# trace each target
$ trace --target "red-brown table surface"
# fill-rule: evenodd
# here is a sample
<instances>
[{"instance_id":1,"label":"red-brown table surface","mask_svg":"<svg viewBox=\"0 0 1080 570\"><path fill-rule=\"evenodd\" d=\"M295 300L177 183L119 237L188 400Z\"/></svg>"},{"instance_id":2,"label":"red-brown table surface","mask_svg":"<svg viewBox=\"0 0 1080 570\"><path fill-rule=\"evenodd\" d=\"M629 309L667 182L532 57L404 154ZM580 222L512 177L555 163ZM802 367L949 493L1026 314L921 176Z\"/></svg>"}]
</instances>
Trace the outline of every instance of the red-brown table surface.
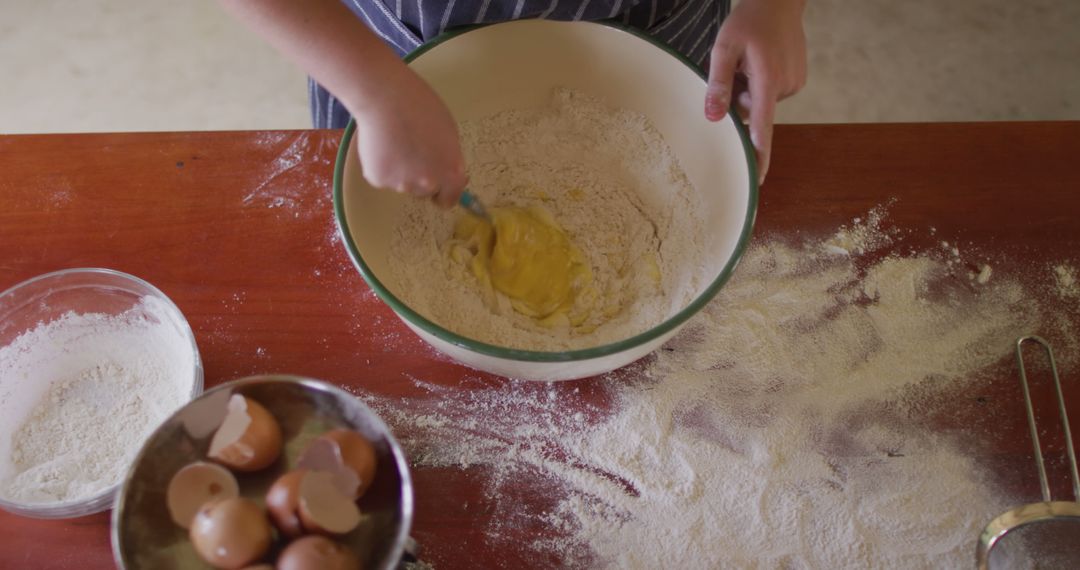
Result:
<instances>
[{"instance_id":1,"label":"red-brown table surface","mask_svg":"<svg viewBox=\"0 0 1080 570\"><path fill-rule=\"evenodd\" d=\"M176 302L193 327L204 364L207 387L252 373L283 372L300 374L383 395L408 396L417 391L411 377L452 386L479 375L431 354L368 290L336 237L331 202L332 168L341 131L293 131L0 136L0 290L45 272L74 267L107 267L131 273L154 283ZM1080 256L1080 122L1022 123L777 126L772 172L763 190L754 236L822 236L894 197L888 223L907 231L906 245L931 248L943 240L957 242L995 260L995 272L1021 273ZM532 553L494 549L483 533L493 509L486 508L483 474L470 469L414 469L417 511L412 533L423 546L423 557L439 568L552 566L556 560ZM980 461L998 473L1002 487L1039 499L1019 390L1013 376L963 394L932 418L935 430L958 430L992 416L995 429L983 431ZM100 568L112 566L108 513L71 520L42 521L0 513L0 568ZM1050 434L1055 491L1065 493L1059 440ZM557 386L558 391L581 389L575 400L603 397L585 380ZM550 498L522 489L522 509L550 503ZM1078 401L1076 370L1065 369L1067 400ZM1076 326L1080 323L1076 305L1057 308ZM1039 388L1035 397L1046 410L1049 391ZM481 381L494 386L504 381L480 374ZM524 535L546 532L537 527L518 529Z\"/></svg>"}]
</instances>

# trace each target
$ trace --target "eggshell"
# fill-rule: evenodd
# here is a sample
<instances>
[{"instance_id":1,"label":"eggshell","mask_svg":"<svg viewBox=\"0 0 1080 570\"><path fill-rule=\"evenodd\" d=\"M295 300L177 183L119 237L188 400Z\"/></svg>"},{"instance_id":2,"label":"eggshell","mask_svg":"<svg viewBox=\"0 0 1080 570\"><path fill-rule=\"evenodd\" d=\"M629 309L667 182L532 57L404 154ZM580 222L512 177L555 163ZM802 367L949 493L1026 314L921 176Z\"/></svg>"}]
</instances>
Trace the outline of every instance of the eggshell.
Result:
<instances>
[{"instance_id":1,"label":"eggshell","mask_svg":"<svg viewBox=\"0 0 1080 570\"><path fill-rule=\"evenodd\" d=\"M274 463L282 452L282 434L279 424L266 408L252 399L239 394L235 394L228 400L226 417L212 438L208 456L218 462L237 471L248 472L260 470Z\"/></svg>"},{"instance_id":2,"label":"eggshell","mask_svg":"<svg viewBox=\"0 0 1080 570\"><path fill-rule=\"evenodd\" d=\"M315 471L325 471L333 474L333 484L345 495L356 498L360 484L360 480L355 470L345 464L339 444L332 439L320 437L310 442L298 459L297 467Z\"/></svg>"},{"instance_id":3,"label":"eggshell","mask_svg":"<svg viewBox=\"0 0 1080 570\"><path fill-rule=\"evenodd\" d=\"M356 554L345 546L323 536L314 535L299 539L291 543L281 554L278 559L277 570L360 570L361 564Z\"/></svg>"},{"instance_id":4,"label":"eggshell","mask_svg":"<svg viewBox=\"0 0 1080 570\"><path fill-rule=\"evenodd\" d=\"M298 469L288 472L278 478L268 490L265 500L268 512L274 524L283 535L292 538L302 535L304 531L299 515L300 489L300 483L303 477L307 473L307 469Z\"/></svg>"},{"instance_id":5,"label":"eggshell","mask_svg":"<svg viewBox=\"0 0 1080 570\"><path fill-rule=\"evenodd\" d=\"M377 458L374 446L367 438L355 431L344 429L335 429L324 434L318 439L331 441L339 448L344 464L355 472L360 482L355 493L355 498L360 498L370 486L373 481L377 467Z\"/></svg>"},{"instance_id":6,"label":"eggshell","mask_svg":"<svg viewBox=\"0 0 1080 570\"><path fill-rule=\"evenodd\" d=\"M171 479L166 492L167 506L172 520L182 528L187 529L201 506L211 501L235 497L240 493L237 481L231 472L219 465L202 461L192 463L180 469Z\"/></svg>"},{"instance_id":7,"label":"eggshell","mask_svg":"<svg viewBox=\"0 0 1080 570\"><path fill-rule=\"evenodd\" d=\"M353 498L340 492L333 482L334 473L322 471L308 471L300 479L298 513L304 529L310 532L323 534L340 535L350 532L358 526L361 520L361 514Z\"/></svg>"},{"instance_id":8,"label":"eggshell","mask_svg":"<svg viewBox=\"0 0 1080 570\"><path fill-rule=\"evenodd\" d=\"M195 517L189 532L192 545L203 560L217 568L230 569L239 569L256 561L266 553L270 546L272 538L272 530L265 514L257 504L248 499L236 497L212 502L201 507Z\"/></svg>"}]
</instances>

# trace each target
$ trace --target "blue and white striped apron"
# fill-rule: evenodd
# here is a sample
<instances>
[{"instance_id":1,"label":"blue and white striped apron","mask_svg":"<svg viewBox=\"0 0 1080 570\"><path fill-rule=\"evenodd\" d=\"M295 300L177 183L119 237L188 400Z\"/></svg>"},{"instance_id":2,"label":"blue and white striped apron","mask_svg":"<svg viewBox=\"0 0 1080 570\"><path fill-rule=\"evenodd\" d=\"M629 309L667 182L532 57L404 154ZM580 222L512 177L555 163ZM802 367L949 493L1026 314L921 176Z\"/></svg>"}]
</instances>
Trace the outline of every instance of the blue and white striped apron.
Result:
<instances>
[{"instance_id":1,"label":"blue and white striped apron","mask_svg":"<svg viewBox=\"0 0 1080 570\"><path fill-rule=\"evenodd\" d=\"M532 18L572 21L591 21L614 20L643 31L673 48L704 69L708 55L720 23L730 10L730 0L341 0L386 43L402 57L446 30L468 25ZM309 97L314 128L344 128L350 117L344 106L323 87L309 78Z\"/></svg>"}]
</instances>

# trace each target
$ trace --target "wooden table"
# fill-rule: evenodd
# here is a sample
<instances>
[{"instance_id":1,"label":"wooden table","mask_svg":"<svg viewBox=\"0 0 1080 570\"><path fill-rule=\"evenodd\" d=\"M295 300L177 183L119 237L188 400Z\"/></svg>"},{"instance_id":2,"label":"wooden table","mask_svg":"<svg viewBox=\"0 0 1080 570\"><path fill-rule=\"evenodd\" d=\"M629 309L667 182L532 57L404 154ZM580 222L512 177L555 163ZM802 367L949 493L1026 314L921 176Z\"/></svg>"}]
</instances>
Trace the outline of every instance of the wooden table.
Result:
<instances>
[{"instance_id":1,"label":"wooden table","mask_svg":"<svg viewBox=\"0 0 1080 570\"><path fill-rule=\"evenodd\" d=\"M436 357L371 294L336 239L331 204L332 164L341 132L335 131L0 136L0 288L61 268L103 266L135 274L158 286L177 303L193 327L205 366L207 387L252 373L293 372L385 395L408 395L416 389L404 378L412 376L451 386L477 374ZM945 239L992 253L1000 260L994 271L1024 272L1050 260L1080 259L1080 123L778 126L772 170L763 191L755 235L823 235L893 197L889 221L911 231L907 244L928 248ZM424 558L443 568L550 566L555 562L528 552L497 552L485 547L483 477L466 469L417 469L416 478L417 513L413 533L424 547ZM67 521L41 521L0 513L0 568L102 568L111 566L108 513ZM980 460L997 469L1003 486L1024 491L1036 501L1037 487L1018 390L1011 371L1004 380L963 396L933 419L938 430L962 429L994 410L997 424L984 443ZM1068 397L1073 405L1074 432L1080 434L1077 369L1065 369ZM587 380L556 386L600 399ZM1056 492L1065 493L1060 460L1051 461ZM1060 307L1072 324L1080 325L1077 306ZM526 494L522 509L546 501ZM1042 407L1050 393L1037 389ZM1060 452L1060 438L1050 438L1051 446Z\"/></svg>"}]
</instances>

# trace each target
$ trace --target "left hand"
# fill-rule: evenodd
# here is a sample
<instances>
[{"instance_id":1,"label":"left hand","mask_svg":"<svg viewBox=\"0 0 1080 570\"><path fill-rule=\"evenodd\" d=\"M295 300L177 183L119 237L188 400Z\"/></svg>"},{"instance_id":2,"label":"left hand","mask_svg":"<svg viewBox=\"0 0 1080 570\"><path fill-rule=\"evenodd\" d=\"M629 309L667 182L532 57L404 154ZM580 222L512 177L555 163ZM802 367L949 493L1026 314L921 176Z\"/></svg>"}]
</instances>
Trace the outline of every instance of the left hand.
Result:
<instances>
[{"instance_id":1,"label":"left hand","mask_svg":"<svg viewBox=\"0 0 1080 570\"><path fill-rule=\"evenodd\" d=\"M712 122L723 119L733 99L743 116L749 110L750 135L758 157L759 183L763 182L769 167L775 103L798 92L806 83L806 43L802 23L805 0L741 0L722 24L710 54L710 68L705 104L705 117Z\"/></svg>"}]
</instances>

